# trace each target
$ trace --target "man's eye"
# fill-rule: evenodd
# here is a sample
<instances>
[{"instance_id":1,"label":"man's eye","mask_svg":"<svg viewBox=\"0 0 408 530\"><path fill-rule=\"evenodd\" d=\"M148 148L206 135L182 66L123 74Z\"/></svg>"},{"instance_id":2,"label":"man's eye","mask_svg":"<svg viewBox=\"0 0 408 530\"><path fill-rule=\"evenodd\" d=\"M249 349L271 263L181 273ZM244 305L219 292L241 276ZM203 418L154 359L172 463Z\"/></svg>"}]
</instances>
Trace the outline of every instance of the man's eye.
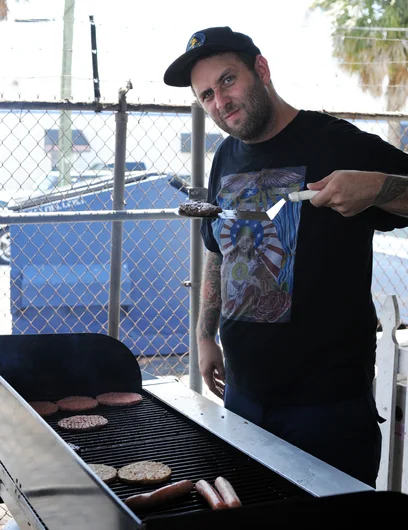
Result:
<instances>
[{"instance_id":1,"label":"man's eye","mask_svg":"<svg viewBox=\"0 0 408 530\"><path fill-rule=\"evenodd\" d=\"M235 77L232 75L230 75L224 78L224 84L228 85L232 83L234 81Z\"/></svg>"},{"instance_id":2,"label":"man's eye","mask_svg":"<svg viewBox=\"0 0 408 530\"><path fill-rule=\"evenodd\" d=\"M210 98L213 92L211 91L213 90L209 90L203 94L202 97L203 101L204 101Z\"/></svg>"}]
</instances>

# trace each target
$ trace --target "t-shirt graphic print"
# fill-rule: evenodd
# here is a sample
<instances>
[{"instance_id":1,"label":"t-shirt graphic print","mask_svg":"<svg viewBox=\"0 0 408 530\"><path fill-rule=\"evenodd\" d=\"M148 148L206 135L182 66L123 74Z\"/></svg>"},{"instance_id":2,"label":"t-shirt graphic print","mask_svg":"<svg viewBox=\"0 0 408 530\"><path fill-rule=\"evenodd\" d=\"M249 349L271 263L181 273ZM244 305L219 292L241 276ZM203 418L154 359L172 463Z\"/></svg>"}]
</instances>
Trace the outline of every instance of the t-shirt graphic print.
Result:
<instances>
[{"instance_id":1,"label":"t-shirt graphic print","mask_svg":"<svg viewBox=\"0 0 408 530\"><path fill-rule=\"evenodd\" d=\"M287 201L276 217L272 220L261 221L249 220L231 220L215 219L212 225L213 233L223 256L221 275L222 314L224 318L252 322L284 323L290 321L296 244L300 219L301 203L294 203ZM223 177L217 199L218 204L224 209L266 211L282 198L287 198L288 194L303 188L306 168L264 169L260 172L239 173Z\"/></svg>"}]
</instances>

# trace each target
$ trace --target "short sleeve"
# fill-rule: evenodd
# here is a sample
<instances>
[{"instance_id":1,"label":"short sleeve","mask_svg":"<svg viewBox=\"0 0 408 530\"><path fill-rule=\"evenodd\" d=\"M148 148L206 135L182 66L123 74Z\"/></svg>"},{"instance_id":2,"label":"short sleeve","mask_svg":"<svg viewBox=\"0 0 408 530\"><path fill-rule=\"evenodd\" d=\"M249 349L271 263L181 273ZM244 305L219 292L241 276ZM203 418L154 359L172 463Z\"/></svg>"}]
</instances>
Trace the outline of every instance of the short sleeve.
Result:
<instances>
[{"instance_id":1,"label":"short sleeve","mask_svg":"<svg viewBox=\"0 0 408 530\"><path fill-rule=\"evenodd\" d=\"M221 177L217 169L219 166L219 162L221 155L221 151L224 141L218 148L214 156L209 179L207 197L207 202L216 205L217 203L217 196L219 189ZM202 219L200 232L205 246L209 251L221 254L218 244L214 237L212 229L212 219L206 219Z\"/></svg>"}]
</instances>

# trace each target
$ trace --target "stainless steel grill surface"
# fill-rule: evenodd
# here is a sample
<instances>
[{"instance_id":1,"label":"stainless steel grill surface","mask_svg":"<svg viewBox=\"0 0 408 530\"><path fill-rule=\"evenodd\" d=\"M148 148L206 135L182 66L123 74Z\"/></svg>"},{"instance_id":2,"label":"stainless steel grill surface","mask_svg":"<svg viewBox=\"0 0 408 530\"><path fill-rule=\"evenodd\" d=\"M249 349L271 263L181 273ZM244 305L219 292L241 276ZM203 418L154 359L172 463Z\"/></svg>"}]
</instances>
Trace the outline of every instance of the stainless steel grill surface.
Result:
<instances>
[{"instance_id":1,"label":"stainless steel grill surface","mask_svg":"<svg viewBox=\"0 0 408 530\"><path fill-rule=\"evenodd\" d=\"M118 468L135 461L144 460L160 461L170 466L172 470L171 482L188 479L194 482L203 479L213 482L217 476L223 476L230 480L245 505L288 498L303 498L311 495L242 453L220 439L189 421L142 391L143 401L138 405L126 408L116 408L101 406L91 412L106 417L110 423L101 430L87 433L66 433L56 425L59 419L69 414L59 412L52 420L48 419L48 423L68 442L73 443L81 448L80 457L87 463L102 463ZM145 515L150 515L208 509L207 505L197 493L193 492L183 500L171 503L166 507L156 511L149 510L148 514L138 513L141 518ZM158 485L127 485L117 481L109 486L122 500L131 495L156 489Z\"/></svg>"}]
</instances>

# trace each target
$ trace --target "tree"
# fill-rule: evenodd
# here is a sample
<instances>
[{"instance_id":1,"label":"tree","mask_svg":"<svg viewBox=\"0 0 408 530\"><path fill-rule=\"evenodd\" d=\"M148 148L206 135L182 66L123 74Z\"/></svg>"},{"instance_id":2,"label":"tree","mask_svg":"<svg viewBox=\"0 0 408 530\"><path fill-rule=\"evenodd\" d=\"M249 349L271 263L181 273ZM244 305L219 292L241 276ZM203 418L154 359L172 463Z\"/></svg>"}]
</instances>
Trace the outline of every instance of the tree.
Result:
<instances>
[{"instance_id":1,"label":"tree","mask_svg":"<svg viewBox=\"0 0 408 530\"><path fill-rule=\"evenodd\" d=\"M408 0L315 0L313 8L319 7L328 12L334 22L335 30L333 34L334 56L341 60L340 67L350 73L358 73L361 83L362 89L377 97L383 94L384 80L386 84L387 111L398 111L405 105L408 95Z\"/></svg>"},{"instance_id":2,"label":"tree","mask_svg":"<svg viewBox=\"0 0 408 530\"><path fill-rule=\"evenodd\" d=\"M387 111L397 111L402 110L408 98L408 0L315 0L311 9L320 8L327 12L334 23L333 42L333 55L340 60L340 67L348 73L358 75L362 90L369 93L376 98L385 94ZM390 123L390 134L389 139L393 144L398 145L400 140L400 132L395 130L396 123Z\"/></svg>"}]
</instances>

